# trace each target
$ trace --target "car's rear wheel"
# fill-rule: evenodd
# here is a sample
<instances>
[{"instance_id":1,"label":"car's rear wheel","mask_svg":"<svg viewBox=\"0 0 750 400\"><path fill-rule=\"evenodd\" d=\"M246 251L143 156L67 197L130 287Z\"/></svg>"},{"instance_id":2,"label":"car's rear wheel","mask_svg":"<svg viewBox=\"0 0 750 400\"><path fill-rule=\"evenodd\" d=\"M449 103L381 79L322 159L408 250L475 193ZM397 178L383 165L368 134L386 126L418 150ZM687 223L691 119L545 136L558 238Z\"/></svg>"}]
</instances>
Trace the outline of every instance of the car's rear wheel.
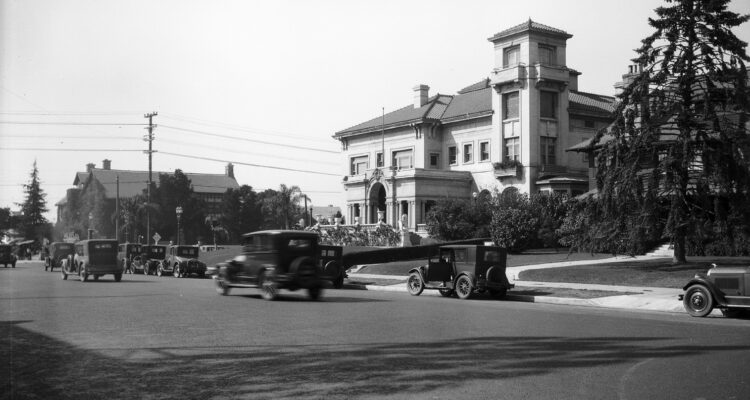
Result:
<instances>
[{"instance_id":1,"label":"car's rear wheel","mask_svg":"<svg viewBox=\"0 0 750 400\"><path fill-rule=\"evenodd\" d=\"M342 272L333 282L333 286L335 289L339 289L343 288L344 282L344 275Z\"/></svg>"},{"instance_id":2,"label":"car's rear wheel","mask_svg":"<svg viewBox=\"0 0 750 400\"><path fill-rule=\"evenodd\" d=\"M218 276L215 280L215 287L218 294L225 296L229 294L231 287L227 284L222 276Z\"/></svg>"},{"instance_id":3,"label":"car's rear wheel","mask_svg":"<svg viewBox=\"0 0 750 400\"><path fill-rule=\"evenodd\" d=\"M79 280L82 282L86 282L88 278L88 274L85 270L85 268L84 266L80 266L79 269Z\"/></svg>"},{"instance_id":4,"label":"car's rear wheel","mask_svg":"<svg viewBox=\"0 0 750 400\"><path fill-rule=\"evenodd\" d=\"M471 295L473 291L473 285L471 279L466 275L462 275L457 279L456 284L456 292L457 296L461 299L468 299Z\"/></svg>"},{"instance_id":5,"label":"car's rear wheel","mask_svg":"<svg viewBox=\"0 0 750 400\"><path fill-rule=\"evenodd\" d=\"M173 275L176 279L177 278L181 277L182 274L180 269L179 264L175 264L174 268L173 269Z\"/></svg>"},{"instance_id":6,"label":"car's rear wheel","mask_svg":"<svg viewBox=\"0 0 750 400\"><path fill-rule=\"evenodd\" d=\"M61 274L62 280L67 280L68 274L65 272L64 267L61 267Z\"/></svg>"},{"instance_id":7,"label":"car's rear wheel","mask_svg":"<svg viewBox=\"0 0 750 400\"><path fill-rule=\"evenodd\" d=\"M266 300L274 300L278 295L278 289L276 284L271 278L268 273L264 271L261 274L259 278L259 285L261 289L261 293L262 297Z\"/></svg>"},{"instance_id":8,"label":"car's rear wheel","mask_svg":"<svg viewBox=\"0 0 750 400\"><path fill-rule=\"evenodd\" d=\"M418 296L423 292L424 288L424 284L420 275L418 272L412 272L409 276L406 283L408 292L414 296Z\"/></svg>"},{"instance_id":9,"label":"car's rear wheel","mask_svg":"<svg viewBox=\"0 0 750 400\"><path fill-rule=\"evenodd\" d=\"M698 284L689 287L686 291L683 302L685 309L691 316L698 317L703 317L709 314L713 308L713 299L709 291L706 286Z\"/></svg>"},{"instance_id":10,"label":"car's rear wheel","mask_svg":"<svg viewBox=\"0 0 750 400\"><path fill-rule=\"evenodd\" d=\"M159 265L157 269L157 273L156 273L158 277L161 277L164 273L163 266L161 265Z\"/></svg>"},{"instance_id":11,"label":"car's rear wheel","mask_svg":"<svg viewBox=\"0 0 750 400\"><path fill-rule=\"evenodd\" d=\"M114 274L114 278L116 282L120 282L122 278L122 273L116 273L118 274Z\"/></svg>"}]
</instances>

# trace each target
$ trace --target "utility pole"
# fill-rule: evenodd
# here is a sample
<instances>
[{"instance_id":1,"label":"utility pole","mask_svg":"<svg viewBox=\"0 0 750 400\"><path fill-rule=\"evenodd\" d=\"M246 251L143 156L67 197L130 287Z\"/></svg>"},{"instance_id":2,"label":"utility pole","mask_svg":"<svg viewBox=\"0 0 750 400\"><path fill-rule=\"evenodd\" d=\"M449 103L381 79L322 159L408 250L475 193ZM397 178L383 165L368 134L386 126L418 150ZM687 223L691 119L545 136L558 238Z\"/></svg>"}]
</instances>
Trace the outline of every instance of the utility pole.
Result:
<instances>
[{"instance_id":1,"label":"utility pole","mask_svg":"<svg viewBox=\"0 0 750 400\"><path fill-rule=\"evenodd\" d=\"M119 235L120 210L120 206L119 185L119 175L120 174L116 175L116 200L115 223L115 237L119 243L120 236Z\"/></svg>"},{"instance_id":2,"label":"utility pole","mask_svg":"<svg viewBox=\"0 0 750 400\"><path fill-rule=\"evenodd\" d=\"M148 172L147 195L146 212L147 216L146 239L148 244L150 241L150 210L149 210L151 199L152 173L152 154L156 151L152 150L153 134L153 129L157 126L153 124L152 118L158 115L157 111L144 115L144 118L148 118L149 122L147 129L148 133L143 140L148 142L148 150L143 152L148 153Z\"/></svg>"}]
</instances>

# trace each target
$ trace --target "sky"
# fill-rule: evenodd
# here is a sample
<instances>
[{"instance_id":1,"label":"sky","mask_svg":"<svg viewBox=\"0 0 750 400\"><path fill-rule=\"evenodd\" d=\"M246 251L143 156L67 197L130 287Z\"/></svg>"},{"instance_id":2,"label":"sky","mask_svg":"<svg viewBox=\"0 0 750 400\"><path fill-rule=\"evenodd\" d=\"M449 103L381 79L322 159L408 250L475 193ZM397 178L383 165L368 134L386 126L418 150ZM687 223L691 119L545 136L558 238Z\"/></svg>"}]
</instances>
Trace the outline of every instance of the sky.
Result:
<instances>
[{"instance_id":1,"label":"sky","mask_svg":"<svg viewBox=\"0 0 750 400\"><path fill-rule=\"evenodd\" d=\"M528 0L524 1L354 0L209 1L201 0L0 0L0 206L18 210L35 160L49 209L46 218L55 223L55 203L62 199L78 173L90 162L101 168L103 159L111 160L112 169L148 170L145 114L155 112L153 170L222 174L228 161L234 163L238 184L251 186L257 191L295 185L317 206L345 206L342 178L349 170L333 133L413 103L413 86L427 84L431 94L452 94L487 77L494 66L492 45L487 39L496 33L530 19L573 34L567 43L567 65L581 73L578 90L614 96L613 84L625 73L641 40L653 31L647 24L662 0ZM734 1L729 10L750 15L749 1ZM733 31L741 40L750 41L749 23Z\"/></svg>"}]
</instances>

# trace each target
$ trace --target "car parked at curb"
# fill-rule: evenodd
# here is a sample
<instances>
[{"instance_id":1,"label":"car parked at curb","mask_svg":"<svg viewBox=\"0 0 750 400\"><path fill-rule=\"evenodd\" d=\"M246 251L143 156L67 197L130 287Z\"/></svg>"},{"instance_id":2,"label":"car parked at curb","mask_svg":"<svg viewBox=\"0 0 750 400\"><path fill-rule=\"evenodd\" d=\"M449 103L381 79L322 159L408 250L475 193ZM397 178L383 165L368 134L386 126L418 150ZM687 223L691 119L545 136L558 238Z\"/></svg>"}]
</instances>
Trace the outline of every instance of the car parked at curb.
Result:
<instances>
[{"instance_id":1,"label":"car parked at curb","mask_svg":"<svg viewBox=\"0 0 750 400\"><path fill-rule=\"evenodd\" d=\"M705 317L716 307L726 316L734 316L750 310L750 267L727 266L723 267L712 264L707 273L698 273L683 287L684 293L678 297L683 303L686 310L692 317Z\"/></svg>"},{"instance_id":2,"label":"car parked at curb","mask_svg":"<svg viewBox=\"0 0 750 400\"><path fill-rule=\"evenodd\" d=\"M313 232L285 230L269 230L250 233L243 235L243 244L242 253L231 260L218 265L218 273L215 279L216 291L222 295L228 295L231 288L260 288L262 297L268 301L277 298L280 288L292 291L306 289L310 298L316 301L321 295L325 284L319 269L319 235Z\"/></svg>"},{"instance_id":3,"label":"car parked at curb","mask_svg":"<svg viewBox=\"0 0 750 400\"><path fill-rule=\"evenodd\" d=\"M191 274L196 274L201 278L205 277L206 271L206 264L199 260L199 247L186 245L174 245L169 247L167 257L163 263L157 275L162 276L163 274L170 273L175 277L187 277Z\"/></svg>"},{"instance_id":4,"label":"car parked at curb","mask_svg":"<svg viewBox=\"0 0 750 400\"><path fill-rule=\"evenodd\" d=\"M118 259L122 268L125 273L143 272L143 264L141 261L141 245L137 243L121 243L118 247Z\"/></svg>"},{"instance_id":5,"label":"car parked at curb","mask_svg":"<svg viewBox=\"0 0 750 400\"><path fill-rule=\"evenodd\" d=\"M166 253L167 245L141 245L141 253L140 260L143 266L143 274L148 275L157 274L160 267L163 267L163 263L166 257Z\"/></svg>"},{"instance_id":6,"label":"car parked at curb","mask_svg":"<svg viewBox=\"0 0 750 400\"><path fill-rule=\"evenodd\" d=\"M109 239L93 239L89 240L83 240L75 243L75 253L64 260L61 269L62 279L66 280L69 275L78 275L80 282L86 282L89 276L93 276L94 280L98 280L102 276L108 274L113 274L115 282L120 282L122 277L123 271L118 262L117 256L118 244L117 240Z\"/></svg>"},{"instance_id":7,"label":"car parked at curb","mask_svg":"<svg viewBox=\"0 0 750 400\"><path fill-rule=\"evenodd\" d=\"M13 250L13 246L6 244L0 244L0 264L3 264L6 269L10 264L14 269L17 261L17 257Z\"/></svg>"},{"instance_id":8,"label":"car parked at curb","mask_svg":"<svg viewBox=\"0 0 750 400\"><path fill-rule=\"evenodd\" d=\"M440 294L446 297L456 295L461 299L467 299L475 292L479 293L488 292L492 297L500 299L505 297L508 290L515 286L508 281L505 271L506 267L506 251L503 247L476 245L448 245L439 247L437 260L430 259L427 265L410 270L406 285L410 295L419 296L425 289L438 290Z\"/></svg>"},{"instance_id":9,"label":"car parked at curb","mask_svg":"<svg viewBox=\"0 0 750 400\"><path fill-rule=\"evenodd\" d=\"M49 270L53 271L55 267L61 267L63 262L68 256L73 255L75 251L75 247L74 243L62 242L53 242L48 245L45 260L45 271Z\"/></svg>"}]
</instances>

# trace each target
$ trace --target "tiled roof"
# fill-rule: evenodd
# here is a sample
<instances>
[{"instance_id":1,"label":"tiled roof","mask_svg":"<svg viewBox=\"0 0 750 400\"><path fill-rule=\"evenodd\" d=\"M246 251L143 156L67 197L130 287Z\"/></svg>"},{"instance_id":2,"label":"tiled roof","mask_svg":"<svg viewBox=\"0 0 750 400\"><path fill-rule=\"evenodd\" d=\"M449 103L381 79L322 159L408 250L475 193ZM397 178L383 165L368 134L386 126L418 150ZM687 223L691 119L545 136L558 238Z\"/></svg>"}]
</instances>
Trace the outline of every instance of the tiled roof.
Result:
<instances>
[{"instance_id":1,"label":"tiled roof","mask_svg":"<svg viewBox=\"0 0 750 400\"><path fill-rule=\"evenodd\" d=\"M615 106L615 98L613 97L570 90L569 93L569 109L571 113L599 114L599 115L608 117L614 112Z\"/></svg>"},{"instance_id":2,"label":"tiled roof","mask_svg":"<svg viewBox=\"0 0 750 400\"><path fill-rule=\"evenodd\" d=\"M494 41L498 39L518 33L529 31L552 34L561 35L572 37L572 36L563 30L535 22L530 19L523 23L504 30L494 35L487 40Z\"/></svg>"},{"instance_id":3,"label":"tiled roof","mask_svg":"<svg viewBox=\"0 0 750 400\"><path fill-rule=\"evenodd\" d=\"M119 192L120 198L130 198L143 193L148 181L148 171L112 170L98 169L94 168L92 172L94 178L101 183L105 190L105 198L116 198L117 194L117 179L119 176ZM185 173L191 184L195 193L223 193L229 188L240 188L235 178L229 177L223 174L207 174ZM152 171L152 179L158 186L159 180L159 175L166 172Z\"/></svg>"},{"instance_id":4,"label":"tiled roof","mask_svg":"<svg viewBox=\"0 0 750 400\"><path fill-rule=\"evenodd\" d=\"M490 79L486 78L481 81L466 87L462 89L457 92L458 94L462 94L478 90L485 89L490 87L490 83L489 85Z\"/></svg>"},{"instance_id":5,"label":"tiled roof","mask_svg":"<svg viewBox=\"0 0 750 400\"><path fill-rule=\"evenodd\" d=\"M489 86L482 89L465 92L454 97L449 106L443 115L441 120L445 122L452 119L464 116L469 117L484 114L488 115L492 113L492 90Z\"/></svg>"},{"instance_id":6,"label":"tiled roof","mask_svg":"<svg viewBox=\"0 0 750 400\"><path fill-rule=\"evenodd\" d=\"M429 98L427 103L423 107L415 108L412 104L402 108L385 114L385 116L380 116L338 132L334 135L340 136L359 131L366 131L383 126L388 127L397 126L408 122L417 121L424 119L439 119L447 107L451 100L452 96L442 95L438 94Z\"/></svg>"}]
</instances>

